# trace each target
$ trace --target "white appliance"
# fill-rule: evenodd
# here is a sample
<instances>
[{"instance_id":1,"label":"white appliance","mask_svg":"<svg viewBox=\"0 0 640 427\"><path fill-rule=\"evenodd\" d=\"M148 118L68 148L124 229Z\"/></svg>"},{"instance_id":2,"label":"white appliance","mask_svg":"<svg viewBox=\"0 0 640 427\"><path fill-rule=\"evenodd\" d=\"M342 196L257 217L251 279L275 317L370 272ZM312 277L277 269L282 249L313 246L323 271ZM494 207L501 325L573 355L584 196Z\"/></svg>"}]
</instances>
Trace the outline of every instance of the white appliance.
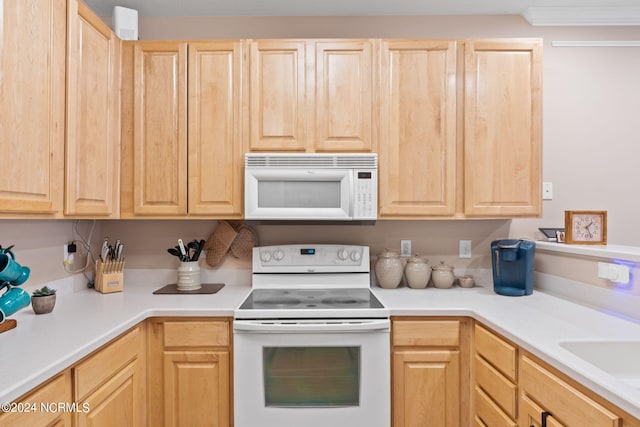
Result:
<instances>
[{"instance_id":1,"label":"white appliance","mask_svg":"<svg viewBox=\"0 0 640 427\"><path fill-rule=\"evenodd\" d=\"M360 426L387 427L391 424L390 405L390 329L389 312L370 291L369 247L359 246L320 245L286 245L253 248L253 290L234 312L234 419L236 427L273 427L277 426L334 427Z\"/></svg>"},{"instance_id":2,"label":"white appliance","mask_svg":"<svg viewBox=\"0 0 640 427\"><path fill-rule=\"evenodd\" d=\"M354 154L306 153L280 154L268 153L247 153L245 157L245 220L314 220L369 221L377 219L377 154L367 153Z\"/></svg>"}]
</instances>

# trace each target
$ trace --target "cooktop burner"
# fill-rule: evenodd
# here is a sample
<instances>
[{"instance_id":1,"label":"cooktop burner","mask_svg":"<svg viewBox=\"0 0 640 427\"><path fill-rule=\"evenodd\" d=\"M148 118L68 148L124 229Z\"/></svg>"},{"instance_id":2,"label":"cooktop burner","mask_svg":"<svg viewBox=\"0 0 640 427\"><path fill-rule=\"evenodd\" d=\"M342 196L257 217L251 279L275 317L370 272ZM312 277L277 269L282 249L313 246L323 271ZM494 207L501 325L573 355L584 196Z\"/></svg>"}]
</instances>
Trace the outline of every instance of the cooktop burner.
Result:
<instances>
[{"instance_id":1,"label":"cooktop burner","mask_svg":"<svg viewBox=\"0 0 640 427\"><path fill-rule=\"evenodd\" d=\"M238 309L243 310L258 310L271 309L294 310L339 309L370 309L383 308L383 306L373 294L367 289L255 289Z\"/></svg>"}]
</instances>

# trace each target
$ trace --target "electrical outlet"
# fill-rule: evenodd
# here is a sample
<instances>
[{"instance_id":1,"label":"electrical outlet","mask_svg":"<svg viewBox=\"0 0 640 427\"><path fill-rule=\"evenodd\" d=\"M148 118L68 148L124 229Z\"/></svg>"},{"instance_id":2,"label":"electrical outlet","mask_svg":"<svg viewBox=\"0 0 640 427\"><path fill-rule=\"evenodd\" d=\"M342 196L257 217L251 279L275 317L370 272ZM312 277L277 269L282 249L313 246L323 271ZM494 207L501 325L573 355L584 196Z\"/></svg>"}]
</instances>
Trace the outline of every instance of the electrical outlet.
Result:
<instances>
[{"instance_id":1,"label":"electrical outlet","mask_svg":"<svg viewBox=\"0 0 640 427\"><path fill-rule=\"evenodd\" d=\"M70 251L70 249L69 244L67 244L63 245L63 261L64 265L73 265L74 261L74 253L76 249L75 243L74 245L72 242L71 246L72 246Z\"/></svg>"},{"instance_id":2,"label":"electrical outlet","mask_svg":"<svg viewBox=\"0 0 640 427\"><path fill-rule=\"evenodd\" d=\"M628 266L609 263L598 262L597 266L598 268L598 277L600 278L609 280L613 282L621 284L625 284L629 283L630 277L629 268Z\"/></svg>"},{"instance_id":3,"label":"electrical outlet","mask_svg":"<svg viewBox=\"0 0 640 427\"><path fill-rule=\"evenodd\" d=\"M462 258L471 258L472 255L471 250L471 240L460 240L459 243L459 257Z\"/></svg>"},{"instance_id":4,"label":"electrical outlet","mask_svg":"<svg viewBox=\"0 0 640 427\"><path fill-rule=\"evenodd\" d=\"M401 256L406 257L407 257L411 255L411 240L401 240Z\"/></svg>"}]
</instances>

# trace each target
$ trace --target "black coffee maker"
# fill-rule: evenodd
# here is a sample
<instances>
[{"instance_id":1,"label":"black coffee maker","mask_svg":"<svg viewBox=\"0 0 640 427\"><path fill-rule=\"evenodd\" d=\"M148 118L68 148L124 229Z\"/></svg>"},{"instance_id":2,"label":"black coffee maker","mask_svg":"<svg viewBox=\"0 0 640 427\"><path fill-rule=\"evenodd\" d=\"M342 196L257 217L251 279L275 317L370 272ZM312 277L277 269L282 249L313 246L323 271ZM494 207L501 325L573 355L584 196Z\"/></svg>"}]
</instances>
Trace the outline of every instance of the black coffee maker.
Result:
<instances>
[{"instance_id":1,"label":"black coffee maker","mask_svg":"<svg viewBox=\"0 0 640 427\"><path fill-rule=\"evenodd\" d=\"M495 240L491 244L493 274L494 292L501 295L510 296L517 296L530 295L533 291L534 256L535 254L535 242L527 240L515 239L505 239L503 240Z\"/></svg>"}]
</instances>

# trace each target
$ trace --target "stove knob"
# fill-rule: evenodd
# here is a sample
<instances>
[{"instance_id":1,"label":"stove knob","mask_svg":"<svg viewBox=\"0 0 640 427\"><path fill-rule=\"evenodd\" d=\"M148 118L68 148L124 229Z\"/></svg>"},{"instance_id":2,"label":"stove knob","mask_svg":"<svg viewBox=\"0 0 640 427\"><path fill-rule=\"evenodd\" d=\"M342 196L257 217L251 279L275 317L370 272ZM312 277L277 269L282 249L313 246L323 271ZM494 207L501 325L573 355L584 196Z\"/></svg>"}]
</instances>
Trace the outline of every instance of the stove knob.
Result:
<instances>
[{"instance_id":1,"label":"stove knob","mask_svg":"<svg viewBox=\"0 0 640 427\"><path fill-rule=\"evenodd\" d=\"M278 249L274 252L273 256L274 260L279 261L283 260L284 256L284 252L280 249Z\"/></svg>"},{"instance_id":2,"label":"stove knob","mask_svg":"<svg viewBox=\"0 0 640 427\"><path fill-rule=\"evenodd\" d=\"M269 262L271 259L271 253L267 251L261 251L260 256L261 261L264 262Z\"/></svg>"},{"instance_id":3,"label":"stove knob","mask_svg":"<svg viewBox=\"0 0 640 427\"><path fill-rule=\"evenodd\" d=\"M349 254L345 248L343 248L339 250L337 254L338 258L339 259L343 261L349 258Z\"/></svg>"},{"instance_id":4,"label":"stove knob","mask_svg":"<svg viewBox=\"0 0 640 427\"><path fill-rule=\"evenodd\" d=\"M361 251L355 250L351 252L350 256L351 260L356 262L360 261L362 256L360 252Z\"/></svg>"}]
</instances>

